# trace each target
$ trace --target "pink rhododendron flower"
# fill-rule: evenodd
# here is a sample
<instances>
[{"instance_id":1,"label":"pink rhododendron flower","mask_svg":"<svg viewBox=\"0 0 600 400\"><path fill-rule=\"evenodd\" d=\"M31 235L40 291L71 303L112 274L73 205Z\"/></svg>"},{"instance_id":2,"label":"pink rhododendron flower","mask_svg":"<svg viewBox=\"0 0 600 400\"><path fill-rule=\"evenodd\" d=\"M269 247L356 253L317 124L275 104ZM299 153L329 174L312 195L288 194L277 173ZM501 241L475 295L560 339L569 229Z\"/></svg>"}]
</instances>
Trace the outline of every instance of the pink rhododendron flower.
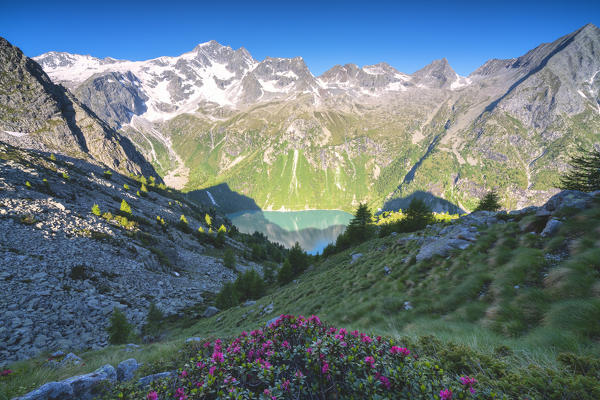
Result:
<instances>
[{"instance_id":1,"label":"pink rhododendron flower","mask_svg":"<svg viewBox=\"0 0 600 400\"><path fill-rule=\"evenodd\" d=\"M290 381L286 379L281 385L284 390L289 391L290 383Z\"/></svg>"},{"instance_id":2,"label":"pink rhododendron flower","mask_svg":"<svg viewBox=\"0 0 600 400\"><path fill-rule=\"evenodd\" d=\"M189 375L188 374L186 370L183 370L181 373L181 377L185 377Z\"/></svg>"},{"instance_id":3,"label":"pink rhododendron flower","mask_svg":"<svg viewBox=\"0 0 600 400\"><path fill-rule=\"evenodd\" d=\"M223 353L215 351L212 356L213 361L218 363L222 363L224 362L224 358Z\"/></svg>"},{"instance_id":4,"label":"pink rhododendron flower","mask_svg":"<svg viewBox=\"0 0 600 400\"><path fill-rule=\"evenodd\" d=\"M322 374L327 374L329 370L329 365L326 361L324 364L323 362L323 365L321 369Z\"/></svg>"},{"instance_id":5,"label":"pink rhododendron flower","mask_svg":"<svg viewBox=\"0 0 600 400\"><path fill-rule=\"evenodd\" d=\"M209 371L209 375L214 375L214 373L217 368L216 366L211 366L213 367L210 367Z\"/></svg>"},{"instance_id":6,"label":"pink rhododendron flower","mask_svg":"<svg viewBox=\"0 0 600 400\"><path fill-rule=\"evenodd\" d=\"M439 396L440 396L440 400L448 400L452 399L452 391L451 391L448 389L444 389L440 391Z\"/></svg>"},{"instance_id":7,"label":"pink rhododendron flower","mask_svg":"<svg viewBox=\"0 0 600 400\"><path fill-rule=\"evenodd\" d=\"M365 357L364 361L372 367L370 368L374 368L374 365L375 361L373 357L369 356Z\"/></svg>"},{"instance_id":8,"label":"pink rhododendron flower","mask_svg":"<svg viewBox=\"0 0 600 400\"><path fill-rule=\"evenodd\" d=\"M158 399L158 395L156 391L152 391L147 394L147 400L156 400Z\"/></svg>"},{"instance_id":9,"label":"pink rhododendron flower","mask_svg":"<svg viewBox=\"0 0 600 400\"><path fill-rule=\"evenodd\" d=\"M403 356L407 356L410 354L410 350L407 349L407 348L395 346L392 346L390 350L391 353L394 354L400 354Z\"/></svg>"}]
</instances>

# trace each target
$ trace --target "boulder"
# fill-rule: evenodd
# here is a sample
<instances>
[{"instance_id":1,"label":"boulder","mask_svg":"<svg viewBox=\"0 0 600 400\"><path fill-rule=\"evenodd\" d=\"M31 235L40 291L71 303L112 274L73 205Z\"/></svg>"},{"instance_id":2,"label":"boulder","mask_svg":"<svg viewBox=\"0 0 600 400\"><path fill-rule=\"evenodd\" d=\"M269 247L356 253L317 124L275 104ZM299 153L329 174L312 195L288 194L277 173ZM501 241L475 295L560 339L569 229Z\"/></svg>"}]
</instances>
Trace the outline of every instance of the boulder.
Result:
<instances>
[{"instance_id":1,"label":"boulder","mask_svg":"<svg viewBox=\"0 0 600 400\"><path fill-rule=\"evenodd\" d=\"M75 400L75 397L73 395L73 390L69 384L62 382L50 382L45 384L37 389L24 395L24 396L13 399L15 400Z\"/></svg>"},{"instance_id":2,"label":"boulder","mask_svg":"<svg viewBox=\"0 0 600 400\"><path fill-rule=\"evenodd\" d=\"M351 264L355 263L358 259L359 259L364 255L361 253L356 253L351 255Z\"/></svg>"},{"instance_id":3,"label":"boulder","mask_svg":"<svg viewBox=\"0 0 600 400\"><path fill-rule=\"evenodd\" d=\"M105 388L105 383L114 383L117 379L117 373L114 367L113 368L109 363L93 372L88 374L77 376L64 380L63 382L68 384L72 387L74 397L79 400L90 400L99 396Z\"/></svg>"},{"instance_id":4,"label":"boulder","mask_svg":"<svg viewBox=\"0 0 600 400\"><path fill-rule=\"evenodd\" d=\"M201 342L202 340L202 338L200 337L190 337L185 340L185 343L197 342Z\"/></svg>"},{"instance_id":5,"label":"boulder","mask_svg":"<svg viewBox=\"0 0 600 400\"><path fill-rule=\"evenodd\" d=\"M202 315L202 317L207 318L211 317L219 313L219 309L213 306L208 306L210 307L207 307Z\"/></svg>"},{"instance_id":6,"label":"boulder","mask_svg":"<svg viewBox=\"0 0 600 400\"><path fill-rule=\"evenodd\" d=\"M59 364L60 367L65 367L70 366L79 365L84 362L83 361L82 359L73 353L68 353Z\"/></svg>"},{"instance_id":7,"label":"boulder","mask_svg":"<svg viewBox=\"0 0 600 400\"><path fill-rule=\"evenodd\" d=\"M154 381L168 378L174 375L174 372L168 371L167 372L163 372L143 377L138 380L138 385L144 387L149 385Z\"/></svg>"},{"instance_id":8,"label":"boulder","mask_svg":"<svg viewBox=\"0 0 600 400\"><path fill-rule=\"evenodd\" d=\"M541 233L542 238L543 237L550 237L557 233L563 223L560 220L553 218L549 220Z\"/></svg>"},{"instance_id":9,"label":"boulder","mask_svg":"<svg viewBox=\"0 0 600 400\"><path fill-rule=\"evenodd\" d=\"M566 190L558 193L550 198L542 208L546 210L553 214L565 207L569 207L581 209L586 209L591 201L592 197L590 194L584 192L571 190Z\"/></svg>"},{"instance_id":10,"label":"boulder","mask_svg":"<svg viewBox=\"0 0 600 400\"><path fill-rule=\"evenodd\" d=\"M460 239L448 238L440 238L422 246L419 252L416 257L416 260L419 261L425 260L433 257L437 255L445 257L453 250L459 249L463 250L471 245L471 242L464 240Z\"/></svg>"},{"instance_id":11,"label":"boulder","mask_svg":"<svg viewBox=\"0 0 600 400\"><path fill-rule=\"evenodd\" d=\"M106 388L105 384L115 382L117 378L117 371L109 364L108 364L91 373L72 377L60 382L50 382L31 392L14 400L91 400L100 396Z\"/></svg>"},{"instance_id":12,"label":"boulder","mask_svg":"<svg viewBox=\"0 0 600 400\"><path fill-rule=\"evenodd\" d=\"M117 365L117 380L120 382L132 380L134 376L136 371L140 366L134 358L123 361Z\"/></svg>"}]
</instances>

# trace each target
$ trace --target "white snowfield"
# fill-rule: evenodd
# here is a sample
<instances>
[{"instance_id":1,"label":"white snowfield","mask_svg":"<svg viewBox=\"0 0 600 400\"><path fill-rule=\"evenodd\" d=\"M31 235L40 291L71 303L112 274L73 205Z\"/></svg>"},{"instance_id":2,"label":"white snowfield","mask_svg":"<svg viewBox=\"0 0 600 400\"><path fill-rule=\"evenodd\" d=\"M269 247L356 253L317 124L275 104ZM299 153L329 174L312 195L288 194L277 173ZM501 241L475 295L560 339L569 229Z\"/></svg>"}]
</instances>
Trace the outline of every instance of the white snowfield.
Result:
<instances>
[{"instance_id":1,"label":"white snowfield","mask_svg":"<svg viewBox=\"0 0 600 400\"><path fill-rule=\"evenodd\" d=\"M12 136L18 137L22 137L28 135L28 133L22 132L4 131L3 132Z\"/></svg>"},{"instance_id":2,"label":"white snowfield","mask_svg":"<svg viewBox=\"0 0 600 400\"><path fill-rule=\"evenodd\" d=\"M353 96L379 97L387 93L406 91L412 77L397 71L385 63L361 67L361 71L372 76L387 75L390 81L386 86L377 88L363 87L357 80L338 76L332 79L317 78L309 72L301 78L292 68L306 67L301 59L267 58L259 63L244 49L235 50L212 41L198 45L191 51L175 57L165 56L143 61L129 61L58 52L49 52L33 58L38 62L53 81L76 86L96 74L115 72L124 74L131 72L136 78L118 79L121 84L135 86L150 99L146 101L147 110L140 116L150 121L167 120L184 113L192 113L205 101L228 107L237 108L244 106L245 78L252 74L251 80L258 83L260 92L255 102L268 101L304 93L312 94L315 104L320 104L322 96L334 96L341 91ZM456 90L471 84L470 79L456 75L456 81L451 84L451 89ZM262 77L256 70L263 62L270 74ZM224 63L223 59L236 60ZM278 71L274 65L282 65Z\"/></svg>"}]
</instances>

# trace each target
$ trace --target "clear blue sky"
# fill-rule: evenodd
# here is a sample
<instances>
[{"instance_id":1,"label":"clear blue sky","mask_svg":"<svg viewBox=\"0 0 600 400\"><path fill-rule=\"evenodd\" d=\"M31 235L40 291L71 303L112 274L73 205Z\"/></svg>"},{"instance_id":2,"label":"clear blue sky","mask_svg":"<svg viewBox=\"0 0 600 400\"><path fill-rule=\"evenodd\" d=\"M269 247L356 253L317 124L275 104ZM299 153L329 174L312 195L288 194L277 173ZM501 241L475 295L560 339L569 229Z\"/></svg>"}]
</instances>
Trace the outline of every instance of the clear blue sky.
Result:
<instances>
[{"instance_id":1,"label":"clear blue sky","mask_svg":"<svg viewBox=\"0 0 600 400\"><path fill-rule=\"evenodd\" d=\"M0 35L22 49L27 56L34 56L52 50L132 60L142 60L164 55L175 56L190 50L197 44L212 39L235 48L243 46L256 58L302 56L313 73L318 75L336 64L353 63L364 65L385 61L403 72L411 73L435 59L446 57L458 74L467 75L490 58L510 58L518 56L541 43L551 41L590 22L600 27L600 1L493 1L463 2L441 1L424 2L380 1L276 1L212 2L144 1L119 2L111 0L92 2L0 0Z\"/></svg>"}]
</instances>

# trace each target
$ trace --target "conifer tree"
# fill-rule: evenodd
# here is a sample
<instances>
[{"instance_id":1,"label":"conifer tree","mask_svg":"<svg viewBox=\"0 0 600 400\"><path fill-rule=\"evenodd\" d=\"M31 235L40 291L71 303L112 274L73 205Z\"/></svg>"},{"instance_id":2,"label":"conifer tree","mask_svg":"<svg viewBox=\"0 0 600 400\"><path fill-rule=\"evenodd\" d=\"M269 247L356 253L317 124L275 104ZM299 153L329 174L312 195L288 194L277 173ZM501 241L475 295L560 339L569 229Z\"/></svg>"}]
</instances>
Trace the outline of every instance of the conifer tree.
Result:
<instances>
[{"instance_id":1,"label":"conifer tree","mask_svg":"<svg viewBox=\"0 0 600 400\"><path fill-rule=\"evenodd\" d=\"M569 161L570 171L560 178L560 188L564 190L577 190L585 192L591 192L596 190L600 190L600 150L593 149L590 151L582 151L581 154L575 156Z\"/></svg>"},{"instance_id":2,"label":"conifer tree","mask_svg":"<svg viewBox=\"0 0 600 400\"><path fill-rule=\"evenodd\" d=\"M227 249L224 254L223 261L224 266L230 269L234 269L236 261L235 254L232 249Z\"/></svg>"},{"instance_id":3,"label":"conifer tree","mask_svg":"<svg viewBox=\"0 0 600 400\"><path fill-rule=\"evenodd\" d=\"M308 266L308 258L306 254L297 241L290 250L288 258L291 267L292 275L295 277L299 275L305 271Z\"/></svg>"},{"instance_id":4,"label":"conifer tree","mask_svg":"<svg viewBox=\"0 0 600 400\"><path fill-rule=\"evenodd\" d=\"M482 198L477 206L474 211L498 211L501 207L499 200L499 197L495 190L491 190Z\"/></svg>"},{"instance_id":5,"label":"conifer tree","mask_svg":"<svg viewBox=\"0 0 600 400\"><path fill-rule=\"evenodd\" d=\"M278 282L280 285L284 285L292 281L293 277L292 268L290 263L288 259L286 259L278 273L277 278Z\"/></svg>"},{"instance_id":6,"label":"conifer tree","mask_svg":"<svg viewBox=\"0 0 600 400\"><path fill-rule=\"evenodd\" d=\"M221 310L225 310L235 306L239 304L239 297L235 287L234 283L230 282L227 282L218 294L216 298L216 307Z\"/></svg>"},{"instance_id":7,"label":"conifer tree","mask_svg":"<svg viewBox=\"0 0 600 400\"><path fill-rule=\"evenodd\" d=\"M160 325L164 317L163 312L158 308L154 302L151 302L146 318L146 322L144 326L144 333L155 334L160 331Z\"/></svg>"},{"instance_id":8,"label":"conifer tree","mask_svg":"<svg viewBox=\"0 0 600 400\"><path fill-rule=\"evenodd\" d=\"M112 314L110 318L110 323L107 331L109 334L109 342L112 344L123 344L127 342L133 330L132 325L128 322L126 317L119 309L115 307Z\"/></svg>"}]
</instances>

